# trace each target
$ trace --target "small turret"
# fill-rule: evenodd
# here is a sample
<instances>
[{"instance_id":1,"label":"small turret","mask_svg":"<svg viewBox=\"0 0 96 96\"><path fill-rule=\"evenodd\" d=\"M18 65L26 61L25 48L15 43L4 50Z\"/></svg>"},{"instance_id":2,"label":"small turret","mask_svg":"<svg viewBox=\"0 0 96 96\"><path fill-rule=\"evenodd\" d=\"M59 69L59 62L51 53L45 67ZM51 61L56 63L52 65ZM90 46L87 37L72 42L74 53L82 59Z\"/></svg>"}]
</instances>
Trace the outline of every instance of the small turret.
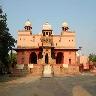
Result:
<instances>
[{"instance_id":1,"label":"small turret","mask_svg":"<svg viewBox=\"0 0 96 96\"><path fill-rule=\"evenodd\" d=\"M32 29L32 25L30 21L28 19L25 23L25 27L24 25L25 30L31 30Z\"/></svg>"},{"instance_id":2,"label":"small turret","mask_svg":"<svg viewBox=\"0 0 96 96\"><path fill-rule=\"evenodd\" d=\"M62 23L62 31L68 31L69 27L68 28L68 24L69 23L66 22Z\"/></svg>"},{"instance_id":3,"label":"small turret","mask_svg":"<svg viewBox=\"0 0 96 96\"><path fill-rule=\"evenodd\" d=\"M41 29L46 30L52 30L52 26L47 22L43 25L43 28Z\"/></svg>"},{"instance_id":4,"label":"small turret","mask_svg":"<svg viewBox=\"0 0 96 96\"><path fill-rule=\"evenodd\" d=\"M52 26L47 22L42 26L42 30L43 36L51 36L52 34Z\"/></svg>"}]
</instances>

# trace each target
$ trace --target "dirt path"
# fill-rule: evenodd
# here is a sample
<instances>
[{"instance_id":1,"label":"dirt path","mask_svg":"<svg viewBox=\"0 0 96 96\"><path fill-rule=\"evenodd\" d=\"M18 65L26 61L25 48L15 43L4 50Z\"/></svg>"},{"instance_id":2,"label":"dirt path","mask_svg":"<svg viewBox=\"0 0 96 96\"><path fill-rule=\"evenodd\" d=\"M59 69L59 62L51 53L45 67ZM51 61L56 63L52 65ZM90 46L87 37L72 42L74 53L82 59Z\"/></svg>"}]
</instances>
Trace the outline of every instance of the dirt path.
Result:
<instances>
[{"instance_id":1,"label":"dirt path","mask_svg":"<svg viewBox=\"0 0 96 96\"><path fill-rule=\"evenodd\" d=\"M96 96L95 92L96 90L96 77L93 76L89 77L91 76L84 77L86 76L81 76L67 77L57 78L59 77L48 78L44 78L29 76L28 76L24 78L18 78L20 79L10 81L5 83L2 83L0 86L0 94L2 94L2 96Z\"/></svg>"}]
</instances>

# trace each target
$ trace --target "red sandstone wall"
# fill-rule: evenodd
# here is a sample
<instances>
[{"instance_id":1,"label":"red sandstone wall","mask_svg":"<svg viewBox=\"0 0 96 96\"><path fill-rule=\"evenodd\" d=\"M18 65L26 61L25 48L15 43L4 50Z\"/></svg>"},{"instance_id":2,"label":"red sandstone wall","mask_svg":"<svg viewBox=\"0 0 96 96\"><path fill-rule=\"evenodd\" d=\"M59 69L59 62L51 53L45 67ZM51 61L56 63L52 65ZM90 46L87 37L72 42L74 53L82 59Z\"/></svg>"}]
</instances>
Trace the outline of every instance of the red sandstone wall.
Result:
<instances>
[{"instance_id":1,"label":"red sandstone wall","mask_svg":"<svg viewBox=\"0 0 96 96\"><path fill-rule=\"evenodd\" d=\"M22 64L22 60L21 62L22 58L22 52L17 52L17 64Z\"/></svg>"},{"instance_id":2,"label":"red sandstone wall","mask_svg":"<svg viewBox=\"0 0 96 96\"><path fill-rule=\"evenodd\" d=\"M25 52L24 56L25 54L24 58L25 56L24 64L29 64L29 62L30 52L29 51L25 51Z\"/></svg>"},{"instance_id":3,"label":"red sandstone wall","mask_svg":"<svg viewBox=\"0 0 96 96\"><path fill-rule=\"evenodd\" d=\"M17 64L29 64L29 61L31 52L35 52L34 51L26 50L18 50L17 53ZM37 54L37 58L38 58L38 54L39 52L35 50L36 52L35 53ZM21 59L24 58L24 60Z\"/></svg>"},{"instance_id":4,"label":"red sandstone wall","mask_svg":"<svg viewBox=\"0 0 96 96\"><path fill-rule=\"evenodd\" d=\"M71 59L71 64L76 64L76 51L64 51L64 64L69 64L69 59Z\"/></svg>"},{"instance_id":5,"label":"red sandstone wall","mask_svg":"<svg viewBox=\"0 0 96 96\"><path fill-rule=\"evenodd\" d=\"M69 64L69 59L71 59L71 64L74 64L72 65L76 64L76 51L72 50L74 51L71 50L67 51L69 50L62 51L56 50L55 53L57 54L58 52L62 52L63 54L63 58L64 56L62 63L63 64ZM56 55L56 56L57 56L58 55Z\"/></svg>"}]
</instances>

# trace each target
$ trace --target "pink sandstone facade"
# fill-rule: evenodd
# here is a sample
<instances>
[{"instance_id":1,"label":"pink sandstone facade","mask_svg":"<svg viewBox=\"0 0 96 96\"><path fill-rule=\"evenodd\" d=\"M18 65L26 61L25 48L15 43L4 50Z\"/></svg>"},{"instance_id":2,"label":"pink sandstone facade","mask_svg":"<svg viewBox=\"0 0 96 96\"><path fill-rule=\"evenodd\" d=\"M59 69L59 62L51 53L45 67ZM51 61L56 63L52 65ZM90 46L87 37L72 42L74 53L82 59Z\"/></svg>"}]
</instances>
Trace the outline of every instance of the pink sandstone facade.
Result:
<instances>
[{"instance_id":1,"label":"pink sandstone facade","mask_svg":"<svg viewBox=\"0 0 96 96\"><path fill-rule=\"evenodd\" d=\"M28 21L25 22L24 30L22 30L18 31L17 48L15 49L17 52L17 68L18 70L22 70L26 69L27 71L28 72L34 75L39 75L41 76L45 74L45 73L47 74L51 73L50 74L55 76L60 75L64 75L68 73L71 74L75 74L79 72L79 66L77 65L76 56L76 52L79 50L76 47L76 41L75 36L76 36L75 32L71 32L67 23L65 21L62 25L62 28L60 34L61 35L57 35L53 34L52 26L47 22L42 26L42 33L37 34L33 34L32 30L32 26L30 22Z\"/></svg>"}]
</instances>

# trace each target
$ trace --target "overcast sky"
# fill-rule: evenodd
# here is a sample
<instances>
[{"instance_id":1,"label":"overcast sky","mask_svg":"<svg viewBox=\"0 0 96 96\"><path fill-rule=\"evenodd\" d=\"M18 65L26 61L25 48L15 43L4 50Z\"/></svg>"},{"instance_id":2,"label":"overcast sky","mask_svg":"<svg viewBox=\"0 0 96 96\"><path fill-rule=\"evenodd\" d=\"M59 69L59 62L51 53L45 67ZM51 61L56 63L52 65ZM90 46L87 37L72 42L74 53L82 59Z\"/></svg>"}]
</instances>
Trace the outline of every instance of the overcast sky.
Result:
<instances>
[{"instance_id":1,"label":"overcast sky","mask_svg":"<svg viewBox=\"0 0 96 96\"><path fill-rule=\"evenodd\" d=\"M61 28L61 26L64 21L68 22L69 26L70 26L70 30L72 30L76 32L77 45L77 49L80 46L82 46L82 54L96 53L96 0L0 0L0 6L1 4L4 10L7 14L8 22L8 26L10 30L10 33L15 37L13 38L17 39L17 31L24 28L24 22L28 19L32 22L33 30L33 34L37 34L37 33L41 32L42 28L42 25L47 21L52 25L54 34L60 34Z\"/></svg>"}]
</instances>

